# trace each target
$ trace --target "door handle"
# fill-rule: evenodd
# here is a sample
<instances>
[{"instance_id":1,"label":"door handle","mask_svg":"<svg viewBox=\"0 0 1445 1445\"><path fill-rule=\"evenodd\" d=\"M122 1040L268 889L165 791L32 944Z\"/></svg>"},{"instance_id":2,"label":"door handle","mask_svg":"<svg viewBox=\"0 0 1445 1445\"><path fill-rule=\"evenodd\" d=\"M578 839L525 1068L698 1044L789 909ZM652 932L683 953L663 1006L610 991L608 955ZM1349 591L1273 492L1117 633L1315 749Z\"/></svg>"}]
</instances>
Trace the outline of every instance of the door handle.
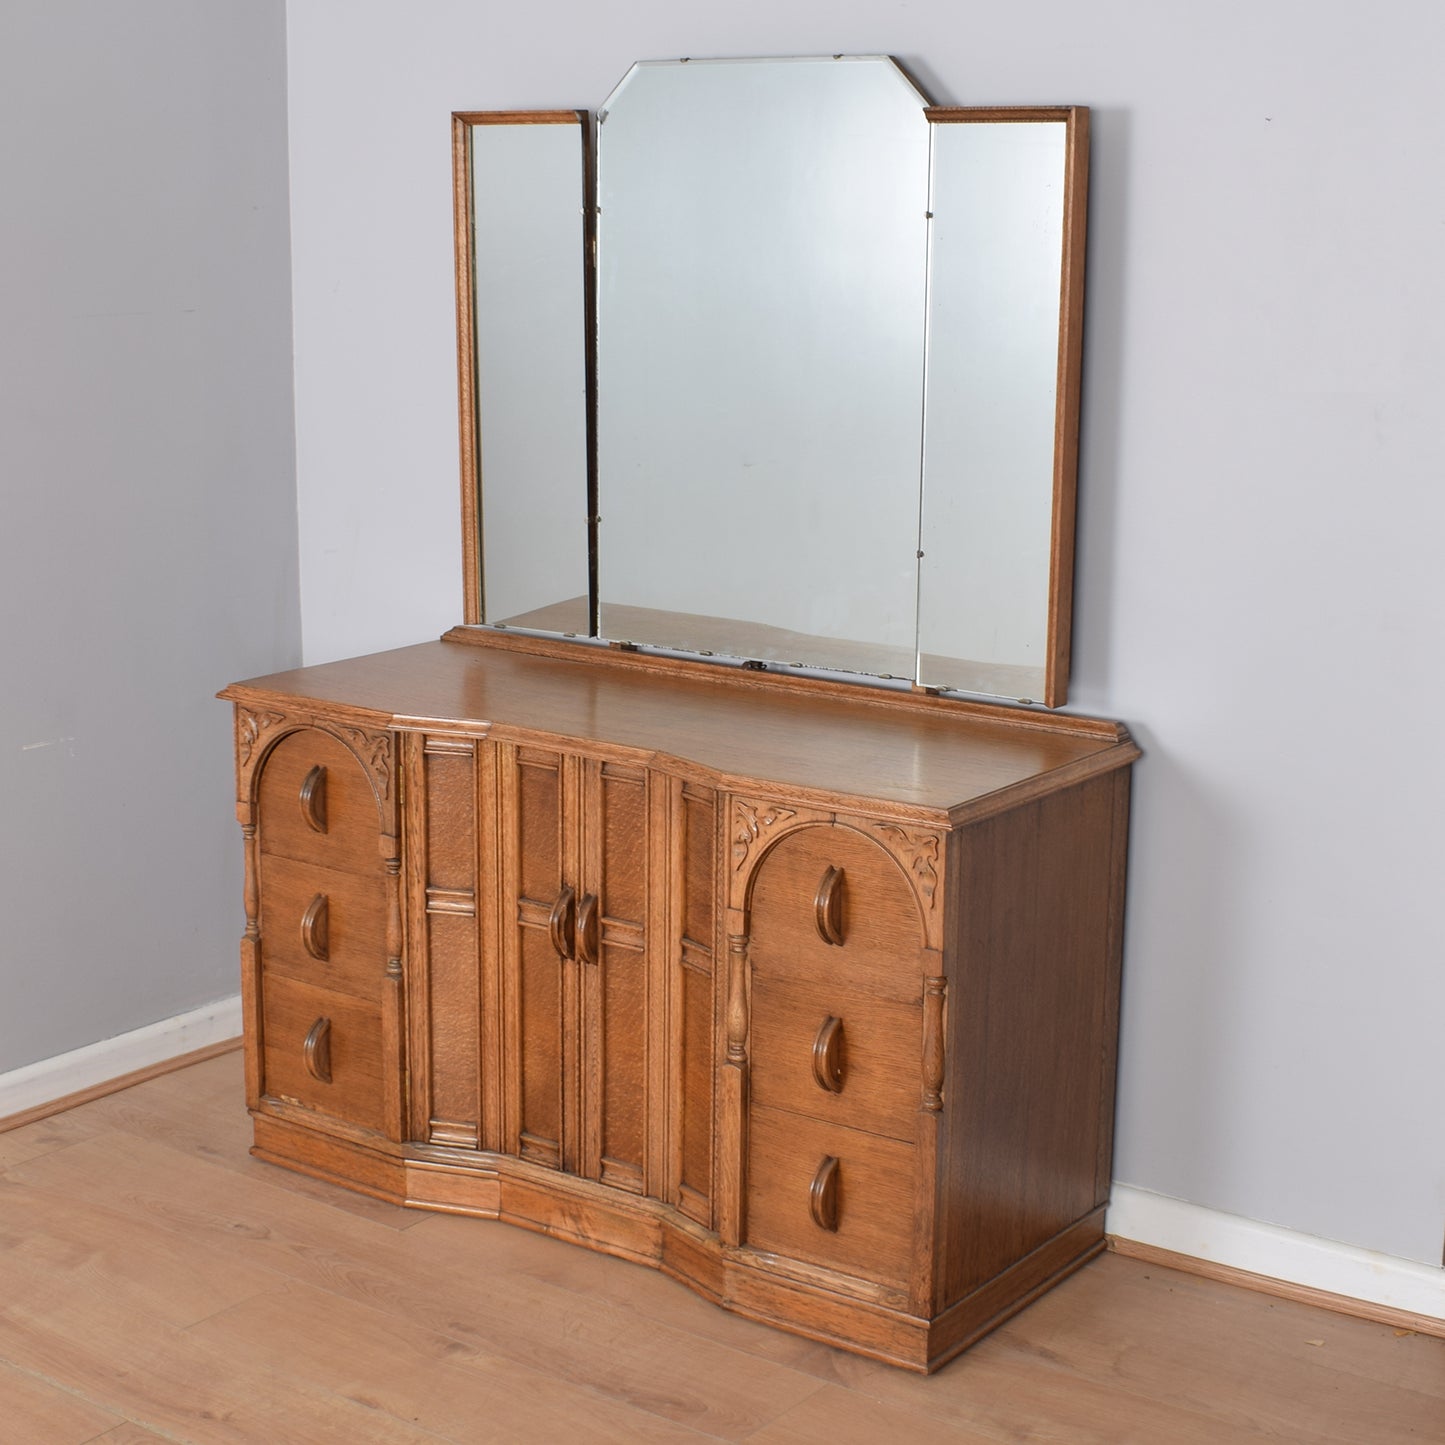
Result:
<instances>
[{"instance_id":1,"label":"door handle","mask_svg":"<svg viewBox=\"0 0 1445 1445\"><path fill-rule=\"evenodd\" d=\"M810 1185L810 1213L815 1223L821 1228L830 1232L837 1232L839 1225L838 1192L839 1174L839 1159L828 1155L822 1161Z\"/></svg>"},{"instance_id":2,"label":"door handle","mask_svg":"<svg viewBox=\"0 0 1445 1445\"><path fill-rule=\"evenodd\" d=\"M812 1069L815 1080L819 1087L828 1092L841 1093L843 1088L842 1050L843 1038L843 1020L834 1016L827 1016L819 1029L812 1046Z\"/></svg>"},{"instance_id":3,"label":"door handle","mask_svg":"<svg viewBox=\"0 0 1445 1445\"><path fill-rule=\"evenodd\" d=\"M845 876L841 868L830 866L823 875L818 886L814 902L816 928L825 944L840 945L844 944L843 915Z\"/></svg>"},{"instance_id":4,"label":"door handle","mask_svg":"<svg viewBox=\"0 0 1445 1445\"><path fill-rule=\"evenodd\" d=\"M560 893L549 914L549 932L553 948L563 960L575 958L575 923L576 919L575 892L570 886L565 886Z\"/></svg>"},{"instance_id":5,"label":"door handle","mask_svg":"<svg viewBox=\"0 0 1445 1445\"><path fill-rule=\"evenodd\" d=\"M332 1082L330 1051L331 1019L322 1016L314 1022L303 1043L303 1062L308 1073L319 1081L328 1084Z\"/></svg>"},{"instance_id":6,"label":"door handle","mask_svg":"<svg viewBox=\"0 0 1445 1445\"><path fill-rule=\"evenodd\" d=\"M326 962L329 958L329 901L326 893L317 893L303 914L300 926L301 941L307 953L316 960Z\"/></svg>"},{"instance_id":7,"label":"door handle","mask_svg":"<svg viewBox=\"0 0 1445 1445\"><path fill-rule=\"evenodd\" d=\"M299 800L303 818L312 830L323 834L327 833L327 771L325 765L316 765L310 769L300 787Z\"/></svg>"},{"instance_id":8,"label":"door handle","mask_svg":"<svg viewBox=\"0 0 1445 1445\"><path fill-rule=\"evenodd\" d=\"M576 951L578 959L584 964L595 965L599 960L599 903L596 895L589 893L584 896L578 906L576 918Z\"/></svg>"}]
</instances>

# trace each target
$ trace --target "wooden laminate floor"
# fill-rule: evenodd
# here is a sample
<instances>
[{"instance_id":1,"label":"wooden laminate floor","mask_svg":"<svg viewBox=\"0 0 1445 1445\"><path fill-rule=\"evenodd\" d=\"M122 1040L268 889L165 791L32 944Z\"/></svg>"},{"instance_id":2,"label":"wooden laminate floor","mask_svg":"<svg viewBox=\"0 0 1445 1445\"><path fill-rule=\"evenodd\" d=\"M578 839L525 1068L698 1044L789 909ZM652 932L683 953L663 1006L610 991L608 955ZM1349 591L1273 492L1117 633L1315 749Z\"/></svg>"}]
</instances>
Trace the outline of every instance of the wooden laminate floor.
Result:
<instances>
[{"instance_id":1,"label":"wooden laminate floor","mask_svg":"<svg viewBox=\"0 0 1445 1445\"><path fill-rule=\"evenodd\" d=\"M1445 1343L1111 1255L1095 1262L931 1379L912 1376L724 1314L658 1273L495 1223L407 1211L364 1199L251 1160L238 1053L215 1058L0 1136L0 1441L5 1445L157 1442L552 1442L737 1441L831 1445L984 1445L1029 1441L1225 1445L1235 1442L1445 1442Z\"/></svg>"}]
</instances>

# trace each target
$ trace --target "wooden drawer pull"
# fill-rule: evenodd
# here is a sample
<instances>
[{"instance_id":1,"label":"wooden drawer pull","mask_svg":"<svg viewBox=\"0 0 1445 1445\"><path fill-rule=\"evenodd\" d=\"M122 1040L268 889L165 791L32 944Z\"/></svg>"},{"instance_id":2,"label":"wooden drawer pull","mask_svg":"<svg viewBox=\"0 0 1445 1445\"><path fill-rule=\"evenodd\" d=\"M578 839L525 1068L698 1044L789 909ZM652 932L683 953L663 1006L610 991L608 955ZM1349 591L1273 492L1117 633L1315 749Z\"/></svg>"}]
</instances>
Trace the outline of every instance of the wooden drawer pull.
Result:
<instances>
[{"instance_id":1,"label":"wooden drawer pull","mask_svg":"<svg viewBox=\"0 0 1445 1445\"><path fill-rule=\"evenodd\" d=\"M301 941L307 953L314 959L324 962L329 959L329 899L325 893L317 893L303 914L300 926Z\"/></svg>"},{"instance_id":2,"label":"wooden drawer pull","mask_svg":"<svg viewBox=\"0 0 1445 1445\"><path fill-rule=\"evenodd\" d=\"M575 923L576 919L575 892L569 885L562 890L552 908L549 917L549 930L552 946L561 958L570 959L575 957Z\"/></svg>"},{"instance_id":3,"label":"wooden drawer pull","mask_svg":"<svg viewBox=\"0 0 1445 1445\"><path fill-rule=\"evenodd\" d=\"M839 1159L828 1155L822 1161L810 1185L810 1211L813 1221L821 1228L830 1232L836 1232L839 1224L838 1194Z\"/></svg>"},{"instance_id":4,"label":"wooden drawer pull","mask_svg":"<svg viewBox=\"0 0 1445 1445\"><path fill-rule=\"evenodd\" d=\"M844 942L843 924L844 870L831 865L825 872L819 884L814 901L816 927L820 936L826 944L841 946Z\"/></svg>"},{"instance_id":5,"label":"wooden drawer pull","mask_svg":"<svg viewBox=\"0 0 1445 1445\"><path fill-rule=\"evenodd\" d=\"M578 960L585 964L594 965L598 962L599 926L599 909L597 896L589 893L583 897L578 907L576 921L576 949Z\"/></svg>"},{"instance_id":6,"label":"wooden drawer pull","mask_svg":"<svg viewBox=\"0 0 1445 1445\"><path fill-rule=\"evenodd\" d=\"M299 801L303 817L312 830L323 834L327 833L327 768L323 765L315 765L307 774L299 789Z\"/></svg>"},{"instance_id":7,"label":"wooden drawer pull","mask_svg":"<svg viewBox=\"0 0 1445 1445\"><path fill-rule=\"evenodd\" d=\"M308 1073L317 1080L328 1084L332 1082L330 1051L331 1019L324 1017L316 1019L303 1042L303 1062Z\"/></svg>"},{"instance_id":8,"label":"wooden drawer pull","mask_svg":"<svg viewBox=\"0 0 1445 1445\"><path fill-rule=\"evenodd\" d=\"M843 1065L842 1061L843 1021L836 1016L827 1016L820 1027L812 1047L812 1067L815 1080L819 1087L827 1092L841 1093L843 1089Z\"/></svg>"}]
</instances>

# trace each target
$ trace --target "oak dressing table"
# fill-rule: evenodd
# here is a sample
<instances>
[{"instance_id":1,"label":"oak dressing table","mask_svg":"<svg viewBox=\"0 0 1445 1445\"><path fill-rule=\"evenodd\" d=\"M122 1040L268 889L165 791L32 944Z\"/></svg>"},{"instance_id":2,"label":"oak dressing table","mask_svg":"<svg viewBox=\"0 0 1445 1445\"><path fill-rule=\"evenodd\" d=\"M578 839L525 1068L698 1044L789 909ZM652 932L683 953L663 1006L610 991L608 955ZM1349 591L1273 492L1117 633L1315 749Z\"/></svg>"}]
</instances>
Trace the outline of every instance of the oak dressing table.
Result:
<instances>
[{"instance_id":1,"label":"oak dressing table","mask_svg":"<svg viewBox=\"0 0 1445 1445\"><path fill-rule=\"evenodd\" d=\"M234 684L238 810L246 851L243 975L247 1088L258 1156L387 1200L519 1224L662 1269L727 1309L919 1371L935 1368L1100 1250L1109 1188L1130 764L1139 753L1121 726L961 692L1064 701L1070 608L1087 114L1079 110L940 111L885 58L639 65L599 112L462 113L456 123L466 621L436 642ZM997 542L976 538L1003 495L1028 493ZM1010 572L997 617L975 615L989 568ZM980 233L1015 221L978 283ZM767 238L747 276L735 262L746 236ZM1004 336L991 312L1028 310ZM891 673L893 686L837 676Z\"/></svg>"}]
</instances>

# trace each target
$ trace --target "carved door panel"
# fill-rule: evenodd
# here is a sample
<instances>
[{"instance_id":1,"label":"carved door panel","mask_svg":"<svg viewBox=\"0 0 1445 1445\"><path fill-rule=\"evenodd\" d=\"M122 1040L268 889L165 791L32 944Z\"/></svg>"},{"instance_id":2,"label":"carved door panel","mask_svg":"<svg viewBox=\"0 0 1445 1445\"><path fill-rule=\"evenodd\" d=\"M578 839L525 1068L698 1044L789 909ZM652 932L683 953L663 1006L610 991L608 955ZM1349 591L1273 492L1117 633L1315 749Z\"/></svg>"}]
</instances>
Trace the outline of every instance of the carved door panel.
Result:
<instances>
[{"instance_id":1,"label":"carved door panel","mask_svg":"<svg viewBox=\"0 0 1445 1445\"><path fill-rule=\"evenodd\" d=\"M580 966L581 1037L583 1053L581 1170L584 1175L639 1194L647 1190L650 1024L654 980L650 975L649 888L649 776L645 768L589 759L581 764L585 804L582 810L583 851L576 932L576 951Z\"/></svg>"},{"instance_id":2,"label":"carved door panel","mask_svg":"<svg viewBox=\"0 0 1445 1445\"><path fill-rule=\"evenodd\" d=\"M577 760L557 751L504 745L499 749L503 978L508 1097L504 1145L508 1151L552 1167L576 1170L576 1150L566 1122L576 1116L577 1037L576 886L580 843L575 810Z\"/></svg>"},{"instance_id":3,"label":"carved door panel","mask_svg":"<svg viewBox=\"0 0 1445 1445\"><path fill-rule=\"evenodd\" d=\"M669 1165L664 1197L704 1227L713 1227L713 1194L716 1042L721 1026L715 964L718 953L718 810L716 793L709 789L669 778L671 796L665 854L672 903L664 956L669 960L668 993L668 1089L675 1105L670 1114Z\"/></svg>"},{"instance_id":4,"label":"carved door panel","mask_svg":"<svg viewBox=\"0 0 1445 1445\"><path fill-rule=\"evenodd\" d=\"M497 745L500 895L507 1115L503 1146L524 1158L677 1204L702 1223L711 1212L714 912L711 905L716 841L714 794L640 765L527 746Z\"/></svg>"}]
</instances>

